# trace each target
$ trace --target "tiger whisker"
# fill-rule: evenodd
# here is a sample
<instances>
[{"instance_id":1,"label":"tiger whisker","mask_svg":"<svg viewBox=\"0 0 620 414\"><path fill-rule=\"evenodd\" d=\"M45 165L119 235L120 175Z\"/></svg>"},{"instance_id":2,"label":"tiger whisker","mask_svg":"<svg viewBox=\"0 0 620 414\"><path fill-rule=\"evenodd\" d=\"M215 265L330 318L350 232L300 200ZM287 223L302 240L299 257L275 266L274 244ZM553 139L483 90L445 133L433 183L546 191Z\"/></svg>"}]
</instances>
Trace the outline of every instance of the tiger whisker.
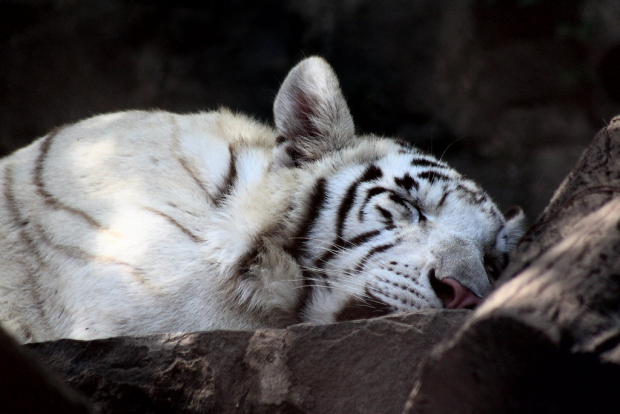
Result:
<instances>
[{"instance_id":1,"label":"tiger whisker","mask_svg":"<svg viewBox=\"0 0 620 414\"><path fill-rule=\"evenodd\" d=\"M357 293L345 288L347 285L339 281L335 280L330 280L329 282L331 286L341 290L347 293L359 298ZM298 286L294 288L303 288L308 286L315 287L324 287L326 281L322 278L305 278L305 281L316 283L303 286ZM300 265L301 270L307 270L313 273L327 273L324 269L312 268L308 266ZM355 285L359 287L365 287L366 284L358 280L352 278L348 278L349 286L351 285L351 281ZM289 279L288 282L294 282L298 280Z\"/></svg>"}]
</instances>

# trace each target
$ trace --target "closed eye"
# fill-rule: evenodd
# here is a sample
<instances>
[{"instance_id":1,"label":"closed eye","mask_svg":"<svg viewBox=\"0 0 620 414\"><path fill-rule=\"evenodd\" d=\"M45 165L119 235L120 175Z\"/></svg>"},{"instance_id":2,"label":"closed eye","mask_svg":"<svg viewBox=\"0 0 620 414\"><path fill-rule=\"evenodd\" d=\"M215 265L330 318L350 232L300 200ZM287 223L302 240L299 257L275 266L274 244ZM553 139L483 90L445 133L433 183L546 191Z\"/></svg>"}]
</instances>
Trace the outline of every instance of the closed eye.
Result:
<instances>
[{"instance_id":1,"label":"closed eye","mask_svg":"<svg viewBox=\"0 0 620 414\"><path fill-rule=\"evenodd\" d=\"M420 208L393 190L383 187L374 187L369 189L363 202L358 214L359 221L363 221L366 213L378 213L379 217L389 226L393 226L395 220L403 220L415 223L427 220Z\"/></svg>"},{"instance_id":2,"label":"closed eye","mask_svg":"<svg viewBox=\"0 0 620 414\"><path fill-rule=\"evenodd\" d=\"M389 197L392 202L400 206L409 213L410 217L410 221L419 222L425 221L426 219L425 215L422 212L420 208L404 198L398 194L392 192Z\"/></svg>"}]
</instances>

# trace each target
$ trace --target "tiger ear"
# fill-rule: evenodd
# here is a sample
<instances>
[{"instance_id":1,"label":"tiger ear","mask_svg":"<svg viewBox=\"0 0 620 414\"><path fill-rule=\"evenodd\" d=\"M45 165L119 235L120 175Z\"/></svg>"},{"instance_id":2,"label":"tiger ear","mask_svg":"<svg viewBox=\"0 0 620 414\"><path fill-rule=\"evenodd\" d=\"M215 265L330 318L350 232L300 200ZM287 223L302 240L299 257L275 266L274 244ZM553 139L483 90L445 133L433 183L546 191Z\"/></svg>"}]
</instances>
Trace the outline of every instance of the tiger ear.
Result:
<instances>
[{"instance_id":1,"label":"tiger ear","mask_svg":"<svg viewBox=\"0 0 620 414\"><path fill-rule=\"evenodd\" d=\"M509 249L514 248L519 240L523 234L523 229L525 218L525 216L522 210L519 206L512 206L504 213L505 223L506 244Z\"/></svg>"},{"instance_id":2,"label":"tiger ear","mask_svg":"<svg viewBox=\"0 0 620 414\"><path fill-rule=\"evenodd\" d=\"M342 148L354 136L354 124L348 107L343 97L338 80L333 70L326 61L318 57L311 57L302 61L291 70L284 81L276 97L274 104L274 115L276 127L279 135L274 152L275 162L280 165L291 166L298 166L304 163L320 159L324 154Z\"/></svg>"}]
</instances>

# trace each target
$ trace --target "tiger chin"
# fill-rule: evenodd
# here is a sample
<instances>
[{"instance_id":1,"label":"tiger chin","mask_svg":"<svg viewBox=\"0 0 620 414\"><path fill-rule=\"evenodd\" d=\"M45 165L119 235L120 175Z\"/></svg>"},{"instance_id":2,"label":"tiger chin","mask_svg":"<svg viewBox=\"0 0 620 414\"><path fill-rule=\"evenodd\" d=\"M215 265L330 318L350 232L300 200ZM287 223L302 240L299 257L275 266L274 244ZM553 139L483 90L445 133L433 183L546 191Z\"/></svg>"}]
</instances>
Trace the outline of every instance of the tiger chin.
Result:
<instances>
[{"instance_id":1,"label":"tiger chin","mask_svg":"<svg viewBox=\"0 0 620 414\"><path fill-rule=\"evenodd\" d=\"M2 188L0 201L0 322L22 343L63 338L90 339L114 336L227 329L240 330L285 326L299 322L326 323L429 308L473 308L490 289L522 231L523 213L517 208L502 216L488 194L444 163L402 141L370 135L356 136L353 120L332 69L322 58L310 57L291 69L274 102L275 129L226 110L182 115L159 111L129 111L97 116L58 129L0 161Z\"/></svg>"}]
</instances>

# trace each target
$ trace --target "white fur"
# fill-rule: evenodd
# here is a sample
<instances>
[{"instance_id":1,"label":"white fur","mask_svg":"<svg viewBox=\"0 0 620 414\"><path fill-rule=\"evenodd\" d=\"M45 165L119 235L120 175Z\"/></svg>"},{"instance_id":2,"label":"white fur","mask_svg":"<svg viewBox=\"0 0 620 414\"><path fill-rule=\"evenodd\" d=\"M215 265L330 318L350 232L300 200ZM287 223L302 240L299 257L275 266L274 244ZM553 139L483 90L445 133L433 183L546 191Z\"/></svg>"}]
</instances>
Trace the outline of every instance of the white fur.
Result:
<instances>
[{"instance_id":1,"label":"white fur","mask_svg":"<svg viewBox=\"0 0 620 414\"><path fill-rule=\"evenodd\" d=\"M459 273L462 284L481 296L490 289L482 261L484 251L506 253L520 234L521 215L508 224L488 212L496 208L490 201L477 205L465 202L457 191L447 198L441 211L433 210L449 186L420 181L420 190L412 196L424 207L428 221L421 227L414 212L392 203L387 196L373 198L360 223L353 211L346 221L343 236L349 238L383 226L374 204L388 205L397 216L394 230L386 230L368 243L335 256L319 271L315 260L332 247L339 204L352 184L372 162L384 172L383 178L360 184L361 191L378 184L394 187L394 177L424 170L410 165L412 157L431 157L377 136L355 137L352 119L331 68L320 58L309 58L292 70L274 103L276 130L227 111L181 115L158 111L132 111L98 116L58 130L0 161L3 186L0 203L0 322L21 341L41 341L65 337L83 339L164 332L273 327L302 321L331 322L351 298L363 298L368 287L396 310L443 306L423 276L434 265L440 278ZM327 199L308 234L311 240L304 247L310 256L292 257L285 247L293 243L303 217L311 208L309 198L319 179L326 179ZM314 289L304 310L296 309L308 284L304 269L318 278L326 272L332 286ZM372 247L392 242L398 246L373 257L359 273L351 270ZM394 284L406 284L421 294L414 306L404 306ZM414 278L405 279L388 270L391 260L407 266ZM441 171L459 184L479 191L474 184L448 169ZM233 156L235 163L234 183L227 186ZM278 134L286 140L275 146Z\"/></svg>"}]
</instances>

